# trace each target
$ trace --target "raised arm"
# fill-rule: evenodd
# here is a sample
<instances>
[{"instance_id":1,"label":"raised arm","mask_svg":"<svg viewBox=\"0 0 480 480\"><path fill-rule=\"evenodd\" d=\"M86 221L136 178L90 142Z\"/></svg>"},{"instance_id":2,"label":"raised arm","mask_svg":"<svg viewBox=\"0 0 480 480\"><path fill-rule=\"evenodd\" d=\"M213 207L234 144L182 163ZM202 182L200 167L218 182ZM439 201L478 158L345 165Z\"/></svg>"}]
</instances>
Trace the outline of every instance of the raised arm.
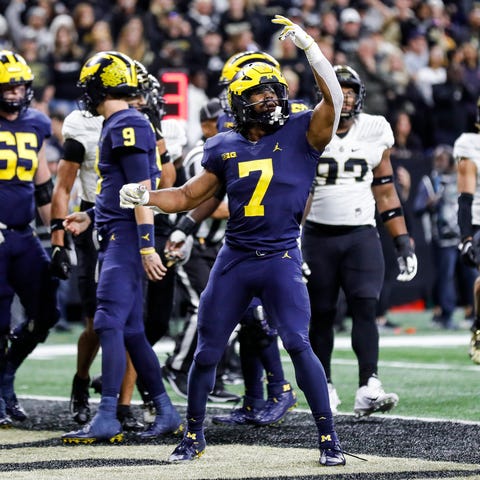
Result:
<instances>
[{"instance_id":1,"label":"raised arm","mask_svg":"<svg viewBox=\"0 0 480 480\"><path fill-rule=\"evenodd\" d=\"M308 142L319 151L323 151L325 147L330 141L338 126L343 102L343 93L332 66L321 51L318 45L311 36L306 33L300 26L295 24L288 19L280 15L276 15L272 22L285 26L280 35L280 40L284 40L290 36L297 47L301 48L305 53L313 72L318 86L322 94L322 101L315 107L307 134Z\"/></svg>"}]
</instances>

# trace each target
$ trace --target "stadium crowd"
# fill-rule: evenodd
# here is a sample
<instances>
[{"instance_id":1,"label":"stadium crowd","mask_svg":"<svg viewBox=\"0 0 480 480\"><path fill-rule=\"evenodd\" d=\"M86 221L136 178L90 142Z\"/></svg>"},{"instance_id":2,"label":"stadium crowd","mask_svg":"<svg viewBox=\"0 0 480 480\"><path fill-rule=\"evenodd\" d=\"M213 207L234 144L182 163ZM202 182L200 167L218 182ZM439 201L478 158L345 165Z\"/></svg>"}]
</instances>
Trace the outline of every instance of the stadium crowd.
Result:
<instances>
[{"instance_id":1,"label":"stadium crowd","mask_svg":"<svg viewBox=\"0 0 480 480\"><path fill-rule=\"evenodd\" d=\"M88 2L40 0L35 2L13 0L0 2L0 48L21 54L34 74L32 107L52 119L52 136L46 139L46 159L54 181L60 160L65 157L62 129L65 118L77 108L82 89L77 84L86 61L99 52L117 51L144 65L150 75L159 81L165 72L182 72L188 76L187 100L188 112L184 120L184 138L175 157L177 186L185 181L181 159L204 138L200 121L210 100L221 96L224 87L219 81L226 62L240 52L262 51L275 58L288 83L289 97L313 108L322 97L308 58L294 42L279 40L280 28L272 19L276 15L284 15L300 26L316 42L331 65L347 65L357 73L366 90L361 109L364 113L385 117L393 134L390 156L396 189L406 220L400 232L407 237L406 228L415 241L420 273L416 289L434 308L433 320L441 329L457 328L452 315L457 305L465 306L465 319L473 323L473 286L476 275L473 265L459 272L456 266L462 256L457 247L463 236L456 221L457 210L456 169L453 154L454 143L463 133L476 132L480 86L480 3L472 1L426 0L326 0L199 0L187 1L157 0L146 1L125 0ZM377 217L386 265L382 292L377 307L378 326L383 329L393 326L386 317L398 271L397 256L382 230L384 214ZM67 306L75 302L77 278L71 276L60 281L59 296L61 319L56 328L69 328ZM70 193L69 211L78 210L76 186ZM216 389L223 401L232 401L221 385ZM423 272L434 266L438 269L430 277ZM164 391L156 387L154 398L158 400ZM179 296L173 310L179 311L181 300ZM22 416L21 406L15 403L13 407ZM44 231L45 243L50 241L50 233ZM153 343L167 332L163 332L148 342ZM17 305L14 315L23 316ZM289 409L294 402L289 392ZM404 259L414 254L408 250ZM177 430L176 423L167 430ZM157 400L157 413L162 410Z\"/></svg>"}]
</instances>

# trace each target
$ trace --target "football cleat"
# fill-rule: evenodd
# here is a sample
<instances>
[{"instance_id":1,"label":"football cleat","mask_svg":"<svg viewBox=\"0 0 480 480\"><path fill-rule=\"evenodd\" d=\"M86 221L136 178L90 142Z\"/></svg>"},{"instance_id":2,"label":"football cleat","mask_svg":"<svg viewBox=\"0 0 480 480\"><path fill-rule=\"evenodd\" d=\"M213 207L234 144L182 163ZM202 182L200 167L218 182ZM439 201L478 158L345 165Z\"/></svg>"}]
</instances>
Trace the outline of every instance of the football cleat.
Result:
<instances>
[{"instance_id":1,"label":"football cleat","mask_svg":"<svg viewBox=\"0 0 480 480\"><path fill-rule=\"evenodd\" d=\"M398 404L399 398L397 394L393 393L385 393L385 392L380 381L375 375L369 378L367 385L359 388L356 393L354 408L354 412L357 418L370 415L376 412L386 412L391 410Z\"/></svg>"},{"instance_id":2,"label":"football cleat","mask_svg":"<svg viewBox=\"0 0 480 480\"><path fill-rule=\"evenodd\" d=\"M88 390L90 382L89 378L85 380L80 378L76 374L73 379L70 403L70 410L73 415L73 420L77 423L83 425L87 423L90 419L89 395Z\"/></svg>"},{"instance_id":3,"label":"football cleat","mask_svg":"<svg viewBox=\"0 0 480 480\"><path fill-rule=\"evenodd\" d=\"M283 387L284 391L280 394L274 397L269 397L266 402L264 407L259 411L254 424L263 426L276 424L281 422L289 411L293 410L297 405L297 397L290 384L286 383Z\"/></svg>"},{"instance_id":4,"label":"football cleat","mask_svg":"<svg viewBox=\"0 0 480 480\"><path fill-rule=\"evenodd\" d=\"M23 422L27 418L27 414L19 402L15 394L13 396L8 398L4 398L6 407L6 412L8 416L15 420Z\"/></svg>"},{"instance_id":5,"label":"football cleat","mask_svg":"<svg viewBox=\"0 0 480 480\"><path fill-rule=\"evenodd\" d=\"M102 394L102 375L100 374L95 376L94 376L91 382L90 386L94 391L94 393Z\"/></svg>"},{"instance_id":6,"label":"football cleat","mask_svg":"<svg viewBox=\"0 0 480 480\"><path fill-rule=\"evenodd\" d=\"M154 422L143 432L138 433L138 437L145 440L153 439L166 434L172 434L177 435L183 432L183 426L181 418L176 409L172 406L164 410L156 415Z\"/></svg>"},{"instance_id":7,"label":"football cleat","mask_svg":"<svg viewBox=\"0 0 480 480\"><path fill-rule=\"evenodd\" d=\"M3 398L0 397L0 428L10 428L12 425L12 421L9 415L7 415L6 410L5 402L4 402Z\"/></svg>"},{"instance_id":8,"label":"football cleat","mask_svg":"<svg viewBox=\"0 0 480 480\"><path fill-rule=\"evenodd\" d=\"M117 405L117 418L120 422L124 431L139 431L143 429L144 425L136 419L129 405Z\"/></svg>"},{"instance_id":9,"label":"football cleat","mask_svg":"<svg viewBox=\"0 0 480 480\"><path fill-rule=\"evenodd\" d=\"M167 365L163 365L162 372L164 379L168 381L171 387L175 393L184 398L188 398L187 397L188 375L182 371L176 370Z\"/></svg>"},{"instance_id":10,"label":"football cleat","mask_svg":"<svg viewBox=\"0 0 480 480\"><path fill-rule=\"evenodd\" d=\"M472 335L469 350L469 355L472 361L476 364L480 364L480 330L476 330L472 332Z\"/></svg>"},{"instance_id":11,"label":"football cleat","mask_svg":"<svg viewBox=\"0 0 480 480\"><path fill-rule=\"evenodd\" d=\"M143 411L143 421L147 424L153 423L155 421L156 415L156 410L155 405L153 401L149 401L149 402L144 403L141 407Z\"/></svg>"},{"instance_id":12,"label":"football cleat","mask_svg":"<svg viewBox=\"0 0 480 480\"><path fill-rule=\"evenodd\" d=\"M341 403L341 401L333 384L332 383L328 383L328 390L330 406L332 414L337 414L338 412L338 407Z\"/></svg>"},{"instance_id":13,"label":"football cleat","mask_svg":"<svg viewBox=\"0 0 480 480\"><path fill-rule=\"evenodd\" d=\"M224 385L217 386L209 393L208 397L208 401L213 402L219 403L228 402L238 402L242 398L235 394L224 389Z\"/></svg>"},{"instance_id":14,"label":"football cleat","mask_svg":"<svg viewBox=\"0 0 480 480\"><path fill-rule=\"evenodd\" d=\"M212 423L219 425L240 425L255 424L258 414L261 410L248 406L234 409L227 415L216 415L212 417Z\"/></svg>"},{"instance_id":15,"label":"football cleat","mask_svg":"<svg viewBox=\"0 0 480 480\"><path fill-rule=\"evenodd\" d=\"M197 438L197 434L193 433L187 432L178 446L174 450L169 458L169 462L186 461L190 461L196 459L200 457L205 453L206 443L203 437L201 438Z\"/></svg>"},{"instance_id":16,"label":"football cleat","mask_svg":"<svg viewBox=\"0 0 480 480\"><path fill-rule=\"evenodd\" d=\"M120 423L117 419L105 418L100 414L98 412L94 417L91 422L79 430L66 433L61 438L65 444L90 444L101 441L105 441L113 444L122 442L124 437Z\"/></svg>"},{"instance_id":17,"label":"football cleat","mask_svg":"<svg viewBox=\"0 0 480 480\"><path fill-rule=\"evenodd\" d=\"M321 435L320 444L319 443L320 453L320 457L319 461L320 465L329 467L332 466L341 466L346 464L345 457L337 436L336 433L325 435Z\"/></svg>"}]
</instances>

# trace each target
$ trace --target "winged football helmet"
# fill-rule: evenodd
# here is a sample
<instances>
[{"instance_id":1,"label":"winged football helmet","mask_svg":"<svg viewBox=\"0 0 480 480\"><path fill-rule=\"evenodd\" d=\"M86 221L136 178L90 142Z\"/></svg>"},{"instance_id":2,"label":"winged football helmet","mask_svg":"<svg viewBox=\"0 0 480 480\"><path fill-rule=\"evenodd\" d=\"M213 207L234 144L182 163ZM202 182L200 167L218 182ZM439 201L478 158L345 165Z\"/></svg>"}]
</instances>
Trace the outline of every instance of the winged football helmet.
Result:
<instances>
[{"instance_id":1,"label":"winged football helmet","mask_svg":"<svg viewBox=\"0 0 480 480\"><path fill-rule=\"evenodd\" d=\"M114 51L104 51L96 54L88 60L83 66L80 73L80 78L77 84L84 92L80 100L83 105L84 109L94 115L98 115L97 108L107 95L119 98L138 96L141 93L135 63L131 58L124 54Z\"/></svg>"},{"instance_id":2,"label":"winged football helmet","mask_svg":"<svg viewBox=\"0 0 480 480\"><path fill-rule=\"evenodd\" d=\"M277 60L266 52L258 51L245 51L233 55L226 61L223 67L218 83L223 89L219 96L221 105L225 112L230 112L227 96L227 89L228 85L242 68L251 63L259 62L266 63L275 67L280 70L280 65Z\"/></svg>"},{"instance_id":3,"label":"winged football helmet","mask_svg":"<svg viewBox=\"0 0 480 480\"><path fill-rule=\"evenodd\" d=\"M360 77L356 71L349 66L341 65L334 66L334 70L340 85L353 88L356 94L356 98L354 108L348 112L342 110L341 117L347 119L359 114L362 110L366 91L365 87Z\"/></svg>"},{"instance_id":4,"label":"winged football helmet","mask_svg":"<svg viewBox=\"0 0 480 480\"><path fill-rule=\"evenodd\" d=\"M278 68L264 63L254 63L248 65L237 73L233 80L228 87L228 98L229 104L236 121L237 129L242 130L248 124L260 124L269 130L276 129L284 124L289 119L288 90L288 86L285 78ZM278 106L274 111L257 112L254 107L260 102L251 102L251 95L259 93L268 89L272 90L277 96Z\"/></svg>"},{"instance_id":5,"label":"winged football helmet","mask_svg":"<svg viewBox=\"0 0 480 480\"><path fill-rule=\"evenodd\" d=\"M9 50L0 50L0 86L4 86L25 85L25 95L20 100L9 100L5 99L2 92L0 99L0 110L8 113L23 112L29 105L33 97L33 93L32 84L34 76L30 68L22 56Z\"/></svg>"}]
</instances>

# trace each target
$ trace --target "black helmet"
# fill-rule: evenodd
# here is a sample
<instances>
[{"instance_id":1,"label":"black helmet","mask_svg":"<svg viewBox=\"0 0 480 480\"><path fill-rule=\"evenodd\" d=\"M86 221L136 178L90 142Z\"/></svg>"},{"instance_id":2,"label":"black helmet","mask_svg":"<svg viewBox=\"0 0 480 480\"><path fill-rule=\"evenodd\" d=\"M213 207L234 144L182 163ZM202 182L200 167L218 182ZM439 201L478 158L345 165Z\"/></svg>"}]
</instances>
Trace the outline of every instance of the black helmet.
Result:
<instances>
[{"instance_id":1,"label":"black helmet","mask_svg":"<svg viewBox=\"0 0 480 480\"><path fill-rule=\"evenodd\" d=\"M337 65L333 67L338 80L341 86L352 87L356 94L356 99L354 107L350 112L342 112L341 117L344 118L350 118L358 114L362 111L366 90L364 85L358 73L351 67L343 65Z\"/></svg>"}]
</instances>

